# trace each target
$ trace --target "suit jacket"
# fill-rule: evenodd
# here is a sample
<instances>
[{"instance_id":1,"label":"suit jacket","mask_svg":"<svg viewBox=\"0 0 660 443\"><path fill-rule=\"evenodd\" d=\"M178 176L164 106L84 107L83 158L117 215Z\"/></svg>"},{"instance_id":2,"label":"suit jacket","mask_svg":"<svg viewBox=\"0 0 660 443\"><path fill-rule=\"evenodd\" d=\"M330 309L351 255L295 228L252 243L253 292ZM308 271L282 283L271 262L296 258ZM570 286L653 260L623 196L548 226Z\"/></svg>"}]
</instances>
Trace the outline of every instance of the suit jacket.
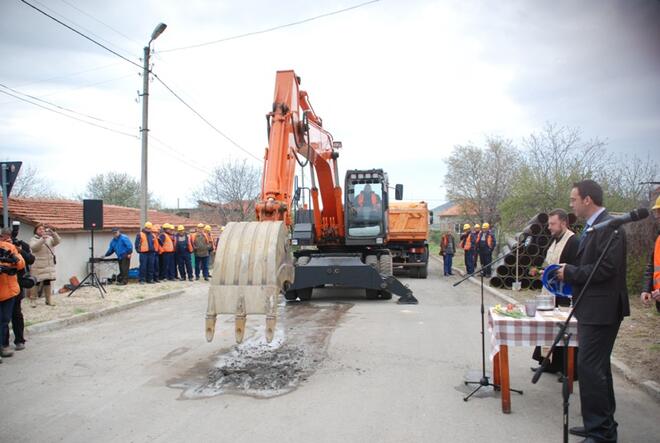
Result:
<instances>
[{"instance_id":1,"label":"suit jacket","mask_svg":"<svg viewBox=\"0 0 660 443\"><path fill-rule=\"evenodd\" d=\"M619 323L625 316L629 316L630 312L626 280L627 267L626 262L626 243L625 232L620 228L618 234L612 242L600 265L583 295L584 299L580 301L576 308L575 315L580 323L592 325L608 325ZM565 265L565 281L573 285L573 294L577 297L582 290L599 257L603 251L613 231L612 227L588 233L582 240L578 248L577 259L577 265ZM612 218L605 210L597 218L593 224L600 223Z\"/></svg>"}]
</instances>

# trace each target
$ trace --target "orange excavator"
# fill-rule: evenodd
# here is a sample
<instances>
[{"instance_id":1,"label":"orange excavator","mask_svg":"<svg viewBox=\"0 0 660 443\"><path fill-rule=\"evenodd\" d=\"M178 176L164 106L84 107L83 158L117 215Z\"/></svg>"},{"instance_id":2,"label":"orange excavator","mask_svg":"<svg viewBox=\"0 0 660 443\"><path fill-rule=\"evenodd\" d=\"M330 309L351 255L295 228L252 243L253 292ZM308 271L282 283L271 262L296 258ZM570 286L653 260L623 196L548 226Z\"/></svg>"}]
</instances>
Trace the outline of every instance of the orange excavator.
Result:
<instances>
[{"instance_id":1,"label":"orange excavator","mask_svg":"<svg viewBox=\"0 0 660 443\"><path fill-rule=\"evenodd\" d=\"M326 286L366 289L367 299L391 299L393 293L400 297L398 303L417 304L411 290L392 275L392 252L387 248L389 191L387 174L381 169L349 170L345 176L343 193L340 183L337 160L341 146L323 126L322 120L312 108L307 93L299 89L300 79L292 70L277 72L272 112L267 113L268 147L265 151L261 194L256 206L256 222L229 222L219 240L209 294L206 321L206 337L209 342L213 339L217 314L235 314L235 332L237 343L243 340L247 314L266 314L266 338L270 343L275 333L276 314L279 295L283 294L287 301L306 301L311 298L313 289ZM309 170L310 186L297 186L296 166ZM397 184L396 193L402 195L402 186Z\"/></svg>"}]
</instances>

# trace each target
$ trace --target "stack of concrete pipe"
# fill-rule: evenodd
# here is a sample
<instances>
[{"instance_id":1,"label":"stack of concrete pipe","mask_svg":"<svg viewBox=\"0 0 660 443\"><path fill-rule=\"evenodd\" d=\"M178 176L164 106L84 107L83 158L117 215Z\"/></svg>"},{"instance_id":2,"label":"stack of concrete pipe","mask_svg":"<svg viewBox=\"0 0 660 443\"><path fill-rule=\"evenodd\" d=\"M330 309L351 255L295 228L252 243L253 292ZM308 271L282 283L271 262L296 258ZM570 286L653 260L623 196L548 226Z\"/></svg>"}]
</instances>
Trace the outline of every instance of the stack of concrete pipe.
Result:
<instances>
[{"instance_id":1,"label":"stack of concrete pipe","mask_svg":"<svg viewBox=\"0 0 660 443\"><path fill-rule=\"evenodd\" d=\"M508 239L502 249L504 254L503 259L494 266L495 274L490 280L490 285L497 288L512 288L517 279L520 283L522 289L540 290L542 286L541 276L539 270L543 265L547 250L552 240L548 225L548 215L544 213L539 213L530 220L522 231L512 239ZM581 231L581 226L577 225L577 219L574 214L569 214L569 224L572 231L577 232Z\"/></svg>"}]
</instances>

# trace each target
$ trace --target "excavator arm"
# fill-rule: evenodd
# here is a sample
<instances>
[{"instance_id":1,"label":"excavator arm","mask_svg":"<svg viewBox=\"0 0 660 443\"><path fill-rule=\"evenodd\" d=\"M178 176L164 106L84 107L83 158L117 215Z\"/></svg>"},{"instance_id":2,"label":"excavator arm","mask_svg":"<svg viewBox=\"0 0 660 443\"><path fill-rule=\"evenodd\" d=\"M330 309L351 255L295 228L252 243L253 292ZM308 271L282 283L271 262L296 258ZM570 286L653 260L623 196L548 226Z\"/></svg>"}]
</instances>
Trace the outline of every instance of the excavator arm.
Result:
<instances>
[{"instance_id":1,"label":"excavator arm","mask_svg":"<svg viewBox=\"0 0 660 443\"><path fill-rule=\"evenodd\" d=\"M338 153L331 134L323 128L321 118L314 112L306 92L299 89L300 79L292 70L277 72L272 112L267 113L269 145L265 152L260 201L256 205L256 214L259 221L284 221L288 227L292 224L291 216L293 183L296 164L305 165L310 164L311 178L312 182L311 191L315 232L319 244L340 243L345 231L343 214L342 193L339 180L337 161Z\"/></svg>"}]
</instances>

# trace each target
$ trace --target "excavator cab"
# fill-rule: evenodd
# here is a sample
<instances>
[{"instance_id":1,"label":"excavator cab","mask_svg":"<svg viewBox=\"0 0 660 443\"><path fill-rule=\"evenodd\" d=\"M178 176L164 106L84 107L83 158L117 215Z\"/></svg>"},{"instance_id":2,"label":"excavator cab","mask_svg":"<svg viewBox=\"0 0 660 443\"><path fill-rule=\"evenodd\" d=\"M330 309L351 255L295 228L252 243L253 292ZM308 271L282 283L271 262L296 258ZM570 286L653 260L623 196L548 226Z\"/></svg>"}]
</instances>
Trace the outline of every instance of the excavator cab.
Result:
<instances>
[{"instance_id":1,"label":"excavator cab","mask_svg":"<svg viewBox=\"0 0 660 443\"><path fill-rule=\"evenodd\" d=\"M382 245L386 237L387 229L388 189L388 183L387 174L381 169L374 169L370 170L350 170L346 172L345 187L345 223L346 229L345 244L365 246L370 245Z\"/></svg>"}]
</instances>

